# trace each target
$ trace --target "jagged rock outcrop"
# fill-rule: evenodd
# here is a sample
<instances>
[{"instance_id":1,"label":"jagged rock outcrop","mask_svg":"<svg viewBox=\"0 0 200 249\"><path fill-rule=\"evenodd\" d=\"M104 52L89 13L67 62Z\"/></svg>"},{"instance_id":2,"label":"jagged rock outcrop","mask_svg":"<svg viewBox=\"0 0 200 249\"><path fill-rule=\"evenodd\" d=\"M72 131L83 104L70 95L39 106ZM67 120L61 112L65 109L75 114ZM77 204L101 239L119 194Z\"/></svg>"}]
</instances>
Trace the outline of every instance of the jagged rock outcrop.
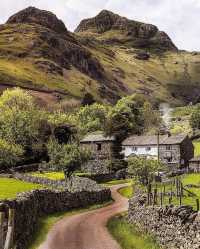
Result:
<instances>
[{"instance_id":1,"label":"jagged rock outcrop","mask_svg":"<svg viewBox=\"0 0 200 249\"><path fill-rule=\"evenodd\" d=\"M56 32L60 33L64 33L68 32L66 26L65 28L65 24L60 20L52 13L48 11L42 10L40 10L34 7L29 7L19 12L12 16L8 19L7 24L27 23L31 23L38 24L42 26L46 27L55 31Z\"/></svg>"},{"instance_id":2,"label":"jagged rock outcrop","mask_svg":"<svg viewBox=\"0 0 200 249\"><path fill-rule=\"evenodd\" d=\"M147 24L127 19L111 12L112 11L102 10L96 17L88 19L83 20L74 32L78 33L83 32L90 32L102 34L111 30L121 31L127 39L132 39L133 43L133 47L148 47L150 48L156 46L160 49L165 50L177 50L176 46L173 43L167 34L163 32L159 31L157 27L151 24ZM115 36L113 33L112 42ZM117 39L119 40L116 35Z\"/></svg>"}]
</instances>

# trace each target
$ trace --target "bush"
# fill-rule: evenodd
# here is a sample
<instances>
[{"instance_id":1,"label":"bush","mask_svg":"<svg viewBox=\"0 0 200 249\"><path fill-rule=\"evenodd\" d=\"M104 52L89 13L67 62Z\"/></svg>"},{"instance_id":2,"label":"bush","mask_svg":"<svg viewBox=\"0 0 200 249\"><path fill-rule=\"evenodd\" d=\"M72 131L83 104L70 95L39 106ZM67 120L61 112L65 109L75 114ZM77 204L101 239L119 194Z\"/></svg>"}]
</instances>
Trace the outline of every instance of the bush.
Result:
<instances>
[{"instance_id":1,"label":"bush","mask_svg":"<svg viewBox=\"0 0 200 249\"><path fill-rule=\"evenodd\" d=\"M20 145L12 144L9 143L2 139L0 139L0 168L3 169L10 167L17 165L16 164L20 159L24 152L21 146Z\"/></svg>"}]
</instances>

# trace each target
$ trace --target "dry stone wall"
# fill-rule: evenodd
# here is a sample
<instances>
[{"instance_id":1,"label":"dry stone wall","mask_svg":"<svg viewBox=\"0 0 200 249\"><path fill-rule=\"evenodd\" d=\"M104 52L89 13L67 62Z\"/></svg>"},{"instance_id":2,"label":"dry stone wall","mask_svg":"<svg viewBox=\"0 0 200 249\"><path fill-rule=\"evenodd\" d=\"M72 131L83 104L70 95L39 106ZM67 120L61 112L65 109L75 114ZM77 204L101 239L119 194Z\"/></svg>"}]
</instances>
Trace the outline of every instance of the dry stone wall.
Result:
<instances>
[{"instance_id":1,"label":"dry stone wall","mask_svg":"<svg viewBox=\"0 0 200 249\"><path fill-rule=\"evenodd\" d=\"M139 230L150 233L156 236L162 247L168 249L200 249L200 212L193 211L192 207L188 206L175 207L173 205L165 207L149 207L145 206L146 200L144 196L140 195L131 199L129 202L129 208L128 219L130 223L136 224Z\"/></svg>"},{"instance_id":2,"label":"dry stone wall","mask_svg":"<svg viewBox=\"0 0 200 249\"><path fill-rule=\"evenodd\" d=\"M28 242L29 242L34 232L37 228L38 218L48 214L51 214L57 212L61 212L70 210L74 208L83 208L93 204L102 203L111 199L111 194L110 190L102 187L94 187L93 183L89 182L87 186L88 190L83 191L79 191L78 189L82 189L77 187L77 191L76 192L75 187L73 192L66 191L56 190L55 191L46 189L47 190L35 190L30 192L19 194L15 200L5 200L0 203L0 209L8 214L8 209L12 207L15 211L15 217L14 224L15 222L14 239L14 244L16 245L16 249L27 249ZM77 186L79 184L76 182Z\"/></svg>"}]
</instances>

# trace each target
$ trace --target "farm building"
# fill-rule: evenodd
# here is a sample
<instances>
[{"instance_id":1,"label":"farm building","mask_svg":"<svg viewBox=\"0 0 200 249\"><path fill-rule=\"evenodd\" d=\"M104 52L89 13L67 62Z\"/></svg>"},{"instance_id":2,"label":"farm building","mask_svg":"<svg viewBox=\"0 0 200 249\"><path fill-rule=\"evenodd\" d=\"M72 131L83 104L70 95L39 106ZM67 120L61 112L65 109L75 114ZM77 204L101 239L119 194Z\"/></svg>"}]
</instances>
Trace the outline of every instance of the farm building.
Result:
<instances>
[{"instance_id":1,"label":"farm building","mask_svg":"<svg viewBox=\"0 0 200 249\"><path fill-rule=\"evenodd\" d=\"M200 173L200 157L196 157L192 158L189 162L189 168L192 172L199 173Z\"/></svg>"},{"instance_id":2,"label":"farm building","mask_svg":"<svg viewBox=\"0 0 200 249\"><path fill-rule=\"evenodd\" d=\"M158 136L154 135L152 136L131 136L124 140L122 144L122 149L126 159L127 158L132 155L142 156L154 158L159 158L164 163L168 165L169 167L174 168L181 167L185 167L189 166L189 161L194 155L194 147L190 138L186 135L175 135L177 136L169 135L162 135Z\"/></svg>"}]
</instances>

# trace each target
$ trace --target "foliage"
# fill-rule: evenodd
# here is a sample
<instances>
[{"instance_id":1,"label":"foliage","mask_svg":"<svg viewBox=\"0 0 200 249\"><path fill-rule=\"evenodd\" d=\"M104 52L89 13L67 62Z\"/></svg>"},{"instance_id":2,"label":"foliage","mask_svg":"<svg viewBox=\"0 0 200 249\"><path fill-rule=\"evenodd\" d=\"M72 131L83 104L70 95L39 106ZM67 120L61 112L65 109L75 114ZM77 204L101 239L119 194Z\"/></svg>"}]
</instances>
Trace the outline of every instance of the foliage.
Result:
<instances>
[{"instance_id":1,"label":"foliage","mask_svg":"<svg viewBox=\"0 0 200 249\"><path fill-rule=\"evenodd\" d=\"M128 159L128 170L131 175L138 180L141 184L146 186L147 185L151 182L153 181L153 177L155 173L164 167L162 163L159 161L152 159L148 159L141 157L133 156Z\"/></svg>"},{"instance_id":2,"label":"foliage","mask_svg":"<svg viewBox=\"0 0 200 249\"><path fill-rule=\"evenodd\" d=\"M145 234L143 234L139 231L138 231L134 225L128 223L124 216L118 216L110 219L108 223L108 228L110 232L120 245L122 249L159 249L159 245L158 244L152 236Z\"/></svg>"},{"instance_id":3,"label":"foliage","mask_svg":"<svg viewBox=\"0 0 200 249\"><path fill-rule=\"evenodd\" d=\"M77 144L59 144L55 139L51 139L47 145L49 158L50 159L48 165L50 169L57 170L64 170L65 175L68 177L74 172L80 168L81 164L87 161L90 157L90 153L88 150L80 148Z\"/></svg>"},{"instance_id":4,"label":"foliage","mask_svg":"<svg viewBox=\"0 0 200 249\"><path fill-rule=\"evenodd\" d=\"M196 107L193 111L191 115L190 122L192 128L195 129L200 129L200 104L196 105Z\"/></svg>"},{"instance_id":5,"label":"foliage","mask_svg":"<svg viewBox=\"0 0 200 249\"><path fill-rule=\"evenodd\" d=\"M40 117L40 111L36 108L33 97L26 92L19 88L16 88L12 90L6 90L0 98L0 137L11 143L18 144L24 147L30 146L37 141L38 134L40 122L39 123Z\"/></svg>"},{"instance_id":6,"label":"foliage","mask_svg":"<svg viewBox=\"0 0 200 249\"><path fill-rule=\"evenodd\" d=\"M79 111L77 112L76 117L77 124L82 135L89 133L87 132L103 131L105 128L105 126L107 114L109 107L96 103L92 105L86 105L85 107L81 107Z\"/></svg>"},{"instance_id":7,"label":"foliage","mask_svg":"<svg viewBox=\"0 0 200 249\"><path fill-rule=\"evenodd\" d=\"M200 141L199 140L195 140L194 142L193 140L194 150L194 155L196 156L200 156Z\"/></svg>"},{"instance_id":8,"label":"foliage","mask_svg":"<svg viewBox=\"0 0 200 249\"><path fill-rule=\"evenodd\" d=\"M143 127L143 116L137 102L135 101L133 96L128 96L130 97L125 97L119 100L115 106L110 110L108 114L108 118L105 130L107 135L115 135L118 139L123 140L128 134L133 133L139 133L142 131Z\"/></svg>"},{"instance_id":9,"label":"foliage","mask_svg":"<svg viewBox=\"0 0 200 249\"><path fill-rule=\"evenodd\" d=\"M19 145L13 144L6 141L2 139L0 139L0 168L4 167L13 166L19 161L21 156L22 156L24 152L21 146Z\"/></svg>"},{"instance_id":10,"label":"foliage","mask_svg":"<svg viewBox=\"0 0 200 249\"><path fill-rule=\"evenodd\" d=\"M149 131L152 127L159 127L161 122L162 122L162 120L158 111L153 110L153 108L150 102L146 101L145 101L142 109L142 113L144 120L144 129L145 131Z\"/></svg>"}]
</instances>

